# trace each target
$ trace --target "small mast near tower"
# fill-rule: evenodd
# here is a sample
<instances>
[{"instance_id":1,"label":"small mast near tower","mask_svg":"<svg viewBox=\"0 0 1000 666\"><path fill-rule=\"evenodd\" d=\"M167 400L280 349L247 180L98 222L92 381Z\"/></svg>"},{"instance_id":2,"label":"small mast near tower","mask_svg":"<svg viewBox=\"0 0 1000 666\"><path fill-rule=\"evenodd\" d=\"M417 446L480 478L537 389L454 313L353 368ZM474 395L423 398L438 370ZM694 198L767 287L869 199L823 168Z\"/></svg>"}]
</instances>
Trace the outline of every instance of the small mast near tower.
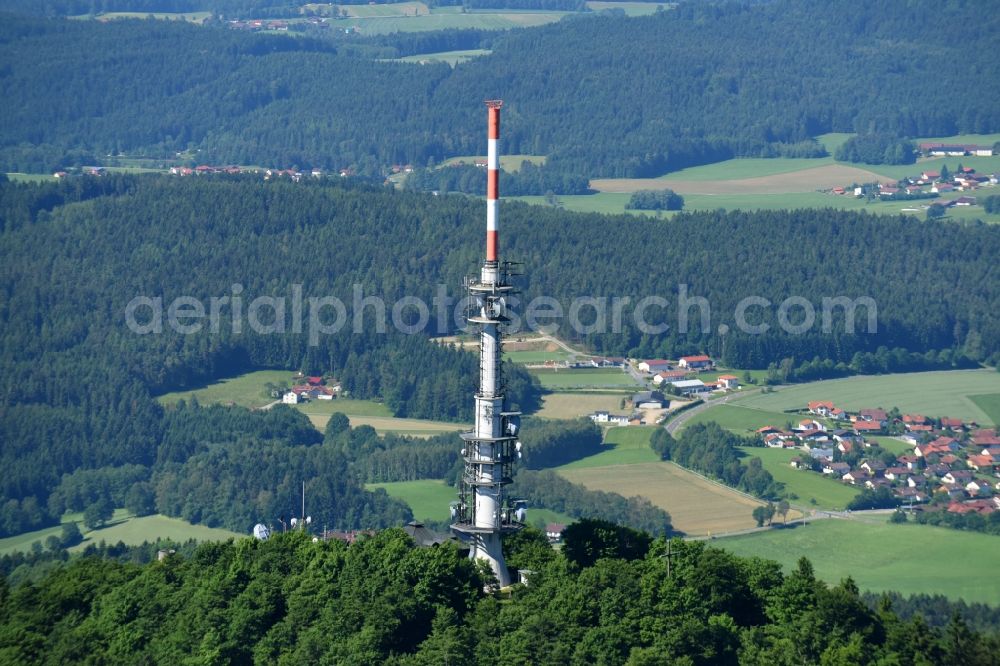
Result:
<instances>
[{"instance_id":1,"label":"small mast near tower","mask_svg":"<svg viewBox=\"0 0 1000 666\"><path fill-rule=\"evenodd\" d=\"M499 135L501 100L486 101L489 117L486 257L479 276L467 279L466 284L472 305L467 316L469 323L480 326L480 377L478 390L475 395L475 421L472 431L462 433L464 469L458 501L452 506L452 529L466 536L471 546L470 557L489 563L501 587L510 585L510 578L503 557L501 545L501 534L523 528L524 509L515 509L503 490L511 481L512 464L520 454L520 412L508 411L501 368L501 327L508 322L506 296L514 291L508 280L512 275L510 262L501 262L499 258L498 211Z\"/></svg>"}]
</instances>

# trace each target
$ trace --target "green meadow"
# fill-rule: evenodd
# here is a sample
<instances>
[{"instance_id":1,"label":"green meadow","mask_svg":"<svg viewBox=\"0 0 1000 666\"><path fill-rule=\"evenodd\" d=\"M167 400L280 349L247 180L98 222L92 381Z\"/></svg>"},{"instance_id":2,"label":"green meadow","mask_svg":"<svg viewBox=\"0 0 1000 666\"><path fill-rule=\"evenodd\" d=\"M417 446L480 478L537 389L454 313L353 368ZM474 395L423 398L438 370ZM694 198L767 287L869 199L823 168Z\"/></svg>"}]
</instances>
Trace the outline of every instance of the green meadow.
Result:
<instances>
[{"instance_id":1,"label":"green meadow","mask_svg":"<svg viewBox=\"0 0 1000 666\"><path fill-rule=\"evenodd\" d=\"M451 12L439 12L435 10L428 14L413 16L378 16L341 19L336 22L336 27L353 27L360 33L366 35L390 34L396 32L416 32L455 29L506 30L515 28L539 26L560 20L568 12L529 12L525 11L507 12L500 11L459 13Z\"/></svg>"},{"instance_id":2,"label":"green meadow","mask_svg":"<svg viewBox=\"0 0 1000 666\"><path fill-rule=\"evenodd\" d=\"M790 529L779 529L719 540L712 544L743 556L755 556L778 561L789 572L800 557L809 557L817 577L833 584L848 576L852 577L862 590L881 591L895 590L903 594L941 594L953 600L994 604L1000 599L1000 577L988 573L1000 569L1000 553L996 536L914 524L865 523L856 521L831 519L817 521Z\"/></svg>"},{"instance_id":3,"label":"green meadow","mask_svg":"<svg viewBox=\"0 0 1000 666\"><path fill-rule=\"evenodd\" d=\"M865 376L861 376L780 387L770 393L756 393L734 398L733 402L741 406L777 412L793 409L805 409L809 401L828 400L840 407L854 410L867 407L899 408L903 412L919 413L929 416L946 416L976 421L982 424L996 424L996 420L971 397L982 396L978 401L989 407L999 404L996 394L1000 393L1000 373L991 369L980 369Z\"/></svg>"},{"instance_id":4,"label":"green meadow","mask_svg":"<svg viewBox=\"0 0 1000 666\"><path fill-rule=\"evenodd\" d=\"M526 364L542 364L550 361L561 362L565 361L574 355L561 349L553 351L507 351L503 352L503 358L515 363Z\"/></svg>"},{"instance_id":5,"label":"green meadow","mask_svg":"<svg viewBox=\"0 0 1000 666\"><path fill-rule=\"evenodd\" d=\"M385 490L390 496L402 500L410 506L416 521L445 521L450 519L450 503L457 500L457 490L440 480L426 479L413 481L365 484L367 489L372 490L380 488ZM555 522L565 524L573 523L574 519L568 515L546 509L528 507L528 524L534 524Z\"/></svg>"},{"instance_id":6,"label":"green meadow","mask_svg":"<svg viewBox=\"0 0 1000 666\"><path fill-rule=\"evenodd\" d=\"M403 62L416 63L420 64L434 62L444 62L454 67L458 64L469 61L474 58L490 54L491 50L479 49L472 50L461 50L421 54L402 57L394 60L398 62Z\"/></svg>"},{"instance_id":7,"label":"green meadow","mask_svg":"<svg viewBox=\"0 0 1000 666\"><path fill-rule=\"evenodd\" d=\"M740 434L745 435L762 427L769 426L780 428L785 428L788 423L795 424L802 419L800 415L785 413L778 411L769 411L730 404L723 404L708 408L694 416L686 423L685 427L698 423L716 422L722 427Z\"/></svg>"},{"instance_id":8,"label":"green meadow","mask_svg":"<svg viewBox=\"0 0 1000 666\"><path fill-rule=\"evenodd\" d=\"M656 431L657 426L618 426L609 428L606 432L604 442L605 450L594 455L557 467L559 471L652 462L659 462L659 458L651 448L649 444L652 433Z\"/></svg>"},{"instance_id":9,"label":"green meadow","mask_svg":"<svg viewBox=\"0 0 1000 666\"><path fill-rule=\"evenodd\" d=\"M815 506L822 509L840 510L845 508L847 503L857 495L859 490L820 473L792 468L789 463L793 457L805 455L802 450L741 447L740 450L747 456L752 456L760 459L765 470L771 473L775 480L784 483L786 492L798 497L789 499L792 503L804 507Z\"/></svg>"},{"instance_id":10,"label":"green meadow","mask_svg":"<svg viewBox=\"0 0 1000 666\"><path fill-rule=\"evenodd\" d=\"M543 387L553 389L581 388L634 387L638 386L634 379L628 373L615 369L532 369L531 373L538 377Z\"/></svg>"},{"instance_id":11,"label":"green meadow","mask_svg":"<svg viewBox=\"0 0 1000 666\"><path fill-rule=\"evenodd\" d=\"M287 370L259 370L223 380L195 389L173 392L162 395L157 398L161 404L171 405L181 400L197 399L199 403L206 405L215 403L230 404L253 408L258 408L275 401L266 391L266 383L291 385L295 372Z\"/></svg>"},{"instance_id":12,"label":"green meadow","mask_svg":"<svg viewBox=\"0 0 1000 666\"><path fill-rule=\"evenodd\" d=\"M63 518L62 523L76 522L85 540L69 550L75 552L102 541L112 545L120 541L128 545L139 545L145 542L154 542L158 539L167 539L178 542L194 539L200 541L218 541L245 536L228 530L197 525L159 514L135 518L124 509L117 509L107 526L90 531L83 525L81 513L67 513ZM0 556L18 551L28 552L35 541L43 544L48 537L62 535L62 525L0 539Z\"/></svg>"}]
</instances>

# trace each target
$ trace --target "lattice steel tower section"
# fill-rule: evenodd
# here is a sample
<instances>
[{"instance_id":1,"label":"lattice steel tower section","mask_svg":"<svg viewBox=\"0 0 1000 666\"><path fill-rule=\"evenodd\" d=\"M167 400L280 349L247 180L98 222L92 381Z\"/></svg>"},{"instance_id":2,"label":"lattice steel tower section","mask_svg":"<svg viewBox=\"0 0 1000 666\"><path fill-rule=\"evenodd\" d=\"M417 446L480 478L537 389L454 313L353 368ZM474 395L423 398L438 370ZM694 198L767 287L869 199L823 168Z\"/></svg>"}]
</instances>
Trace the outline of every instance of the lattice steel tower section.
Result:
<instances>
[{"instance_id":1,"label":"lattice steel tower section","mask_svg":"<svg viewBox=\"0 0 1000 666\"><path fill-rule=\"evenodd\" d=\"M512 263L499 260L498 221L499 124L501 100L486 101L489 117L486 258L479 275L465 280L471 305L467 318L470 323L480 327L480 377L478 390L475 395L475 421L472 431L462 433L464 468L458 502L453 504L453 530L466 536L471 546L470 557L487 561L501 586L510 585L510 578L502 555L501 534L523 528L523 509L516 509L510 499L505 496L504 487L511 482L512 464L520 455L520 413L507 409L501 365L502 327L510 321L506 316L507 298L513 291L510 281Z\"/></svg>"}]
</instances>

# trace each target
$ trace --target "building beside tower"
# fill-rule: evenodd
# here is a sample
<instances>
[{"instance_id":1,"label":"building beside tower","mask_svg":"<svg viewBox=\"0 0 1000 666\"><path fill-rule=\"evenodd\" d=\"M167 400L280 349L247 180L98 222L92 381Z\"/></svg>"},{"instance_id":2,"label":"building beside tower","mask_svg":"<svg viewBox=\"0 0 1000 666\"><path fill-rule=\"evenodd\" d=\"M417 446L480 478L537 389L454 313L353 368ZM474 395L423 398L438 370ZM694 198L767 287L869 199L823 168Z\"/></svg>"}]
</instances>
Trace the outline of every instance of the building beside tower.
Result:
<instances>
[{"instance_id":1,"label":"building beside tower","mask_svg":"<svg viewBox=\"0 0 1000 666\"><path fill-rule=\"evenodd\" d=\"M505 493L505 486L511 482L513 464L520 455L520 413L508 409L501 363L502 327L509 322L507 315L507 298L515 290L510 282L512 264L499 259L499 137L501 100L486 101L489 117L486 256L479 274L466 280L471 306L467 320L480 329L480 368L478 388L474 396L475 410L473 430L462 433L464 467L458 501L452 505L453 529L469 542L471 557L488 563L502 587L511 583L503 556L501 544L502 534L523 528L523 509L517 509Z\"/></svg>"}]
</instances>

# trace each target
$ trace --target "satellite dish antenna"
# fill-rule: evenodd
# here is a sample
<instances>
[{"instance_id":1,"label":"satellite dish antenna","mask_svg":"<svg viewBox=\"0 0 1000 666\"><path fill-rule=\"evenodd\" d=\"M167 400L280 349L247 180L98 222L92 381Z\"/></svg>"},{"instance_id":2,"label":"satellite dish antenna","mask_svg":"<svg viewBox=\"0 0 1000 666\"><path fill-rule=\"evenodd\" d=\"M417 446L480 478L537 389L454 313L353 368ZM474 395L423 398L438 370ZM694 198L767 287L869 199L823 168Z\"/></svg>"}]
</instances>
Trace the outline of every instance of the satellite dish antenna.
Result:
<instances>
[{"instance_id":1,"label":"satellite dish antenna","mask_svg":"<svg viewBox=\"0 0 1000 666\"><path fill-rule=\"evenodd\" d=\"M252 531L253 536L257 539L261 541L266 541L270 536L270 529L265 525L261 523L257 523L254 527Z\"/></svg>"},{"instance_id":2,"label":"satellite dish antenna","mask_svg":"<svg viewBox=\"0 0 1000 666\"><path fill-rule=\"evenodd\" d=\"M312 520L310 515L309 517L306 517L305 521L306 525L311 524Z\"/></svg>"},{"instance_id":3,"label":"satellite dish antenna","mask_svg":"<svg viewBox=\"0 0 1000 666\"><path fill-rule=\"evenodd\" d=\"M290 523L294 528L298 523L299 519L294 517L292 518L291 519Z\"/></svg>"}]
</instances>

